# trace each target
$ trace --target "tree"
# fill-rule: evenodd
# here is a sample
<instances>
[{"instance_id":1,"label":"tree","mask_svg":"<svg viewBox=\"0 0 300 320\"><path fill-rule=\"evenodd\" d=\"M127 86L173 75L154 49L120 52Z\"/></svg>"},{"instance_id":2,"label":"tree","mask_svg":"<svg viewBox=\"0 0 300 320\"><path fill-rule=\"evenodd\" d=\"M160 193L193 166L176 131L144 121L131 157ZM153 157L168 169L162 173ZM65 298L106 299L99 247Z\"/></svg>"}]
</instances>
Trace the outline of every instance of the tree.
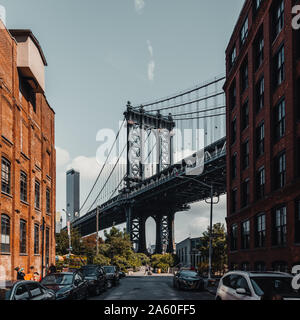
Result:
<instances>
[{"instance_id":1,"label":"tree","mask_svg":"<svg viewBox=\"0 0 300 320\"><path fill-rule=\"evenodd\" d=\"M69 251L69 239L67 231L61 231L60 234L56 234L56 251L58 255L65 255L70 252ZM83 253L84 249L80 240L81 240L81 236L77 229L71 229L71 239L72 253L76 255L79 255Z\"/></svg>"},{"instance_id":2,"label":"tree","mask_svg":"<svg viewBox=\"0 0 300 320\"><path fill-rule=\"evenodd\" d=\"M98 264L102 266L110 265L111 261L110 259L102 254L99 254L94 257L93 262L94 264Z\"/></svg>"},{"instance_id":3,"label":"tree","mask_svg":"<svg viewBox=\"0 0 300 320\"><path fill-rule=\"evenodd\" d=\"M213 236L212 241L212 267L215 271L219 271L223 272L225 269L225 265L227 265L227 246L226 233L224 224L218 223L213 225L213 229L212 232ZM208 227L208 230L204 232L202 238L201 236L202 245L198 248L201 252L203 256L205 256L208 261L209 253L209 245L210 231Z\"/></svg>"}]
</instances>

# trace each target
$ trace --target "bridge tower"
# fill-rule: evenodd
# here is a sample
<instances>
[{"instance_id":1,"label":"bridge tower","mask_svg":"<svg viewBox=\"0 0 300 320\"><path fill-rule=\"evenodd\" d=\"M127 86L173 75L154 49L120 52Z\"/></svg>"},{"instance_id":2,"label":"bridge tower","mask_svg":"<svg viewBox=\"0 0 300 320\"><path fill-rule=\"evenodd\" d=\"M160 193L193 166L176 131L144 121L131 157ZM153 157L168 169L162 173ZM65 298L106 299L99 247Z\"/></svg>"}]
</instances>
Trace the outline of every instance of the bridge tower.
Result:
<instances>
[{"instance_id":1,"label":"bridge tower","mask_svg":"<svg viewBox=\"0 0 300 320\"><path fill-rule=\"evenodd\" d=\"M166 169L173 164L173 140L171 133L175 126L172 115L162 116L159 111L155 115L145 112L143 106L134 109L128 101L126 112L124 114L127 124L127 171L125 180L126 186L125 191L128 196L128 202L125 208L127 232L130 234L131 239L135 245L138 252L147 253L146 242L146 229L145 225L148 217L153 216L156 223L156 252L161 253L165 247L167 252L174 253L174 212L154 212L148 213L144 212L140 209L135 208L134 203L129 198L130 192L135 185L142 182L145 178L145 171L146 157L145 152L147 139L151 134L155 136L156 143L155 148L156 159L155 162L157 174Z\"/></svg>"}]
</instances>

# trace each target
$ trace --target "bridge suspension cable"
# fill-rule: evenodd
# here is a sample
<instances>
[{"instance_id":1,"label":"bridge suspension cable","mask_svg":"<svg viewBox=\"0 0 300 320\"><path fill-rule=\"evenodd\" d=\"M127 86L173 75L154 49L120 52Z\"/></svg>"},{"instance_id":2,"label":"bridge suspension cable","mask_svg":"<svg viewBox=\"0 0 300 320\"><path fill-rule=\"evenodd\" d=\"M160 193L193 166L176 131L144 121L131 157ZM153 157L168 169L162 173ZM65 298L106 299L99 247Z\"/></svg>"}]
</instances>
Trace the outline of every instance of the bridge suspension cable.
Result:
<instances>
[{"instance_id":1,"label":"bridge suspension cable","mask_svg":"<svg viewBox=\"0 0 300 320\"><path fill-rule=\"evenodd\" d=\"M98 200L100 196L104 190L110 179L118 164L123 154L127 147L127 143L126 143L116 162L114 166L110 172L109 175L100 191L97 196L95 200L94 200L92 204L87 211L88 212L90 212L92 208Z\"/></svg>"},{"instance_id":2,"label":"bridge suspension cable","mask_svg":"<svg viewBox=\"0 0 300 320\"><path fill-rule=\"evenodd\" d=\"M107 164L112 152L113 151L120 134L121 131L126 121L126 119L124 119L122 124L111 147L108 155L105 162L102 167L93 185L84 202L79 211L79 213L82 211L89 198L90 197L98 182ZM89 212L89 211L90 210L86 211Z\"/></svg>"}]
</instances>

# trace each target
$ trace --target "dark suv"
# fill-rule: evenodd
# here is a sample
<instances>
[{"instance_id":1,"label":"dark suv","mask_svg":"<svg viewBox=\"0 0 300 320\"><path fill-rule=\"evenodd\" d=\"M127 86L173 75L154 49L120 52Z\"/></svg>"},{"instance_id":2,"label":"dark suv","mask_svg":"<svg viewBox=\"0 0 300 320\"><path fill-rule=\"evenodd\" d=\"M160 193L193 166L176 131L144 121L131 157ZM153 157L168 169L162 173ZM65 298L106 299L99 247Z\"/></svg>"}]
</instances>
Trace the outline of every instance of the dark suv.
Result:
<instances>
[{"instance_id":1,"label":"dark suv","mask_svg":"<svg viewBox=\"0 0 300 320\"><path fill-rule=\"evenodd\" d=\"M103 268L106 273L107 278L109 285L113 285L116 286L119 282L120 278L118 268L115 266L103 266Z\"/></svg>"},{"instance_id":2,"label":"dark suv","mask_svg":"<svg viewBox=\"0 0 300 320\"><path fill-rule=\"evenodd\" d=\"M98 296L102 292L106 291L107 287L107 279L106 274L102 267L98 265L86 265L81 268L81 272L84 276L84 277L88 284L88 290L90 295L94 295Z\"/></svg>"}]
</instances>

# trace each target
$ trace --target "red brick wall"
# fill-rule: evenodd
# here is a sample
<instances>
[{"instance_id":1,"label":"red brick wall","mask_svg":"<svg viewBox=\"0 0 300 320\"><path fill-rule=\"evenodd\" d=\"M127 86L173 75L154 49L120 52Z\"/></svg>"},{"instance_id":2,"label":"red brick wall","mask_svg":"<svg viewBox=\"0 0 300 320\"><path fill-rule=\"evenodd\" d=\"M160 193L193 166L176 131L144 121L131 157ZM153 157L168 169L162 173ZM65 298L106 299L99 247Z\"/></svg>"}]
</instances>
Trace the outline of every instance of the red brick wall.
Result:
<instances>
[{"instance_id":1,"label":"red brick wall","mask_svg":"<svg viewBox=\"0 0 300 320\"><path fill-rule=\"evenodd\" d=\"M34 224L41 225L43 216L47 226L50 230L50 263L55 262L55 216L56 160L54 130L54 112L48 104L43 94L36 94L36 114L32 106L19 92L19 82L16 61L17 44L6 29L0 29L0 112L1 116L0 127L0 155L7 158L11 163L11 195L1 193L0 204L0 214L7 214L11 220L11 245L10 254L0 253L0 278L4 266L6 279L16 279L16 273L13 269L17 266L23 267L27 273L30 266L34 266L39 273L41 272L42 232L40 231L40 249L39 255L34 255ZM27 255L20 255L19 243L20 227L20 219L27 221ZM27 173L28 202L24 203L20 201L20 171ZM35 178L40 182L41 190L41 210L36 210L34 204L34 192ZM51 211L49 216L46 212L46 190L47 186L51 191Z\"/></svg>"},{"instance_id":2,"label":"red brick wall","mask_svg":"<svg viewBox=\"0 0 300 320\"><path fill-rule=\"evenodd\" d=\"M269 269L274 261L286 261L290 267L295 263L300 263L300 247L294 243L294 237L295 199L300 198L300 181L297 175L297 141L299 134L299 122L297 122L295 101L296 91L300 89L295 87L296 80L300 75L296 71L298 62L295 58L295 32L291 27L292 11L292 0L285 0L285 26L274 42L271 38L272 27L270 11L276 1L263 1L262 7L256 17L253 16L252 1L246 0L244 6L226 51L227 63L227 78L224 88L227 99L227 192L228 196L227 205L227 216L228 232L233 224L238 223L238 251L229 253L229 264L234 263L240 265L244 262L248 262L253 270L255 261L264 261ZM273 247L271 241L271 214L274 207L285 203L287 207L288 240L286 246L281 248ZM285 95L286 107L286 134L278 143L274 143L272 119L274 108L278 100ZM274 180L273 159L282 149L286 149L287 173L287 182L284 188L276 191L272 188ZM283 42L285 49L285 80L283 84L274 90L271 85L272 69L272 59ZM254 238L254 219L257 214L265 211L267 222L267 240L266 247L262 249L255 249ZM262 66L254 73L254 41L261 26L263 26L264 40L264 60ZM257 159L255 155L255 129L263 119L265 124L265 152L263 156ZM266 174L265 198L256 202L255 193L256 189L255 182L255 173L261 166L265 166ZM264 75L265 85L265 106L260 112L256 114L255 97L255 86L261 75ZM251 244L249 250L241 250L241 222L250 219ZM249 87L243 94L240 89L240 67L246 56L248 57ZM241 144L249 137L250 147L250 165L248 169L242 171L241 164ZM250 178L250 205L241 210L241 184L246 178ZM249 126L241 133L241 105L249 97ZM249 33L246 43L240 48L239 34L247 13L249 21ZM236 79L237 87L237 105L235 109L230 109L229 89L234 79ZM237 178L233 180L231 176L231 158L236 151L238 155ZM236 213L232 213L231 195L234 188L238 188L238 209ZM231 146L231 123L235 116L237 120L237 141ZM229 56L235 44L237 48L237 59L234 66L230 71L229 62Z\"/></svg>"}]
</instances>

